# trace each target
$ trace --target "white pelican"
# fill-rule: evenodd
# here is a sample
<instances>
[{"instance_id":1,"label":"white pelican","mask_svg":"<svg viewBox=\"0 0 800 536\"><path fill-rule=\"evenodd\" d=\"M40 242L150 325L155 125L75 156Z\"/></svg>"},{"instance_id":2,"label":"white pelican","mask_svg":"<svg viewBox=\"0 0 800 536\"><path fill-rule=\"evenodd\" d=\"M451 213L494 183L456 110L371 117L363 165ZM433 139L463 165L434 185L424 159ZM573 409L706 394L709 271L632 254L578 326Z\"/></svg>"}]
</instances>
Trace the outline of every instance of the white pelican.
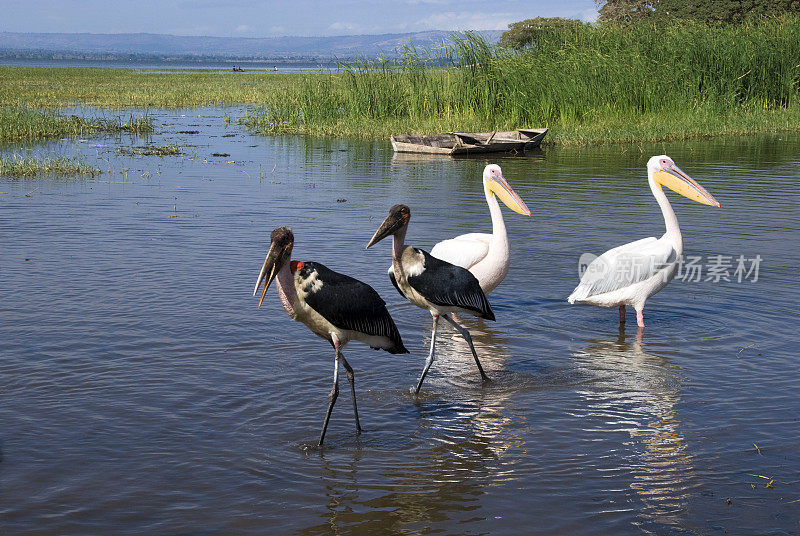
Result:
<instances>
[{"instance_id":1,"label":"white pelican","mask_svg":"<svg viewBox=\"0 0 800 536\"><path fill-rule=\"evenodd\" d=\"M479 360L468 331L453 320L449 314L456 312L467 313L490 320L496 319L476 277L465 269L434 257L425 251L403 244L410 219L410 208L405 205L399 204L392 207L389 214L366 246L368 248L389 235L393 235L392 265L388 271L392 282L399 292L413 304L429 311L433 318L433 325L430 352L416 388L417 395L424 379L433 362L437 324L440 316L453 325L468 343L483 380L489 381Z\"/></svg>"},{"instance_id":2,"label":"white pelican","mask_svg":"<svg viewBox=\"0 0 800 536\"><path fill-rule=\"evenodd\" d=\"M361 433L356 401L353 370L342 353L342 348L351 340L358 340L376 349L383 349L393 354L409 352L404 346L396 326L386 308L385 303L372 287L358 280L331 270L319 263L290 261L295 237L289 227L278 227L271 234L271 244L254 289L254 297L261 283L265 280L259 303L259 308L273 279L277 279L277 290L284 308L292 319L302 322L315 334L331 343L335 350L334 383L329 398L329 403L319 442L322 446L333 407L338 395L338 375L340 362L345 368L350 385L357 430L357 434Z\"/></svg>"},{"instance_id":3,"label":"white pelican","mask_svg":"<svg viewBox=\"0 0 800 536\"><path fill-rule=\"evenodd\" d=\"M662 211L667 231L661 238L649 237L616 247L596 258L588 265L579 284L568 298L569 303L580 302L606 307L619 306L620 324L625 323L625 305L631 305L636 310L638 327L644 328L643 310L646 300L666 286L673 278L679 265L683 247L682 235L674 212L661 186L663 185L688 198L703 204L720 207L720 203L697 182L676 166L672 159L665 155L651 157L647 165L649 186Z\"/></svg>"},{"instance_id":4,"label":"white pelican","mask_svg":"<svg viewBox=\"0 0 800 536\"><path fill-rule=\"evenodd\" d=\"M476 276L484 293L488 294L498 286L507 275L509 267L509 244L501 210L496 196L500 198L508 208L520 214L530 216L531 212L522 200L511 187L503 176L500 166L493 164L485 166L483 174L483 186L492 221L492 234L484 233L469 233L437 243L431 250L432 256L467 269Z\"/></svg>"}]
</instances>

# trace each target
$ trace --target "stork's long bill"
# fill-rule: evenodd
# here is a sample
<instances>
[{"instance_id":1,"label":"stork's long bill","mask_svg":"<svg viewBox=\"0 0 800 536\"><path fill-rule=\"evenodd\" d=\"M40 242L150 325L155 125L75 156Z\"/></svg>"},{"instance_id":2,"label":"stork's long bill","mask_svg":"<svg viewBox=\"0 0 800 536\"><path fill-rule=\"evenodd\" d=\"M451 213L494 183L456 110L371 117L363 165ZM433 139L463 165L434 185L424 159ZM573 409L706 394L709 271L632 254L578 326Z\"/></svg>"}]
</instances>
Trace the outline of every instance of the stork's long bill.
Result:
<instances>
[{"instance_id":1,"label":"stork's long bill","mask_svg":"<svg viewBox=\"0 0 800 536\"><path fill-rule=\"evenodd\" d=\"M255 286L253 295L256 296L259 286L264 282L259 302L260 307L268 288L282 267L288 260L291 256L293 245L293 236L291 230L286 227L281 227L273 231L271 237L271 244L264 262L262 266Z\"/></svg>"},{"instance_id":2,"label":"stork's long bill","mask_svg":"<svg viewBox=\"0 0 800 536\"><path fill-rule=\"evenodd\" d=\"M721 205L709 192L676 165L674 163L654 173L654 178L656 182L667 187L691 200L707 205L720 207Z\"/></svg>"},{"instance_id":3,"label":"stork's long bill","mask_svg":"<svg viewBox=\"0 0 800 536\"><path fill-rule=\"evenodd\" d=\"M523 215L530 216L531 212L524 202L508 183L500 172L497 174L492 174L491 178L487 184L487 188L492 192L507 206L512 210Z\"/></svg>"}]
</instances>

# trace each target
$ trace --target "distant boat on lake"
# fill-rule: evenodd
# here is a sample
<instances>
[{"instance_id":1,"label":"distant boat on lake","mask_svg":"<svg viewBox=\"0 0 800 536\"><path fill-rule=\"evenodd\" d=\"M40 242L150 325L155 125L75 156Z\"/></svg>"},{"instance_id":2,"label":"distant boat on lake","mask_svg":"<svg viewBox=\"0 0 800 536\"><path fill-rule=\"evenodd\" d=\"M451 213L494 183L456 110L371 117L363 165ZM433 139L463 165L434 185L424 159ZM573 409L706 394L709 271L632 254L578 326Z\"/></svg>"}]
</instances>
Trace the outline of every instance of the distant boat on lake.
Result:
<instances>
[{"instance_id":1,"label":"distant boat on lake","mask_svg":"<svg viewBox=\"0 0 800 536\"><path fill-rule=\"evenodd\" d=\"M452 132L441 134L424 135L402 134L390 136L391 142L395 152L423 153L452 155L486 153L493 152L520 152L530 149L539 147L548 130L542 127L541 129L518 129L511 131L496 131L485 133L468 133Z\"/></svg>"}]
</instances>

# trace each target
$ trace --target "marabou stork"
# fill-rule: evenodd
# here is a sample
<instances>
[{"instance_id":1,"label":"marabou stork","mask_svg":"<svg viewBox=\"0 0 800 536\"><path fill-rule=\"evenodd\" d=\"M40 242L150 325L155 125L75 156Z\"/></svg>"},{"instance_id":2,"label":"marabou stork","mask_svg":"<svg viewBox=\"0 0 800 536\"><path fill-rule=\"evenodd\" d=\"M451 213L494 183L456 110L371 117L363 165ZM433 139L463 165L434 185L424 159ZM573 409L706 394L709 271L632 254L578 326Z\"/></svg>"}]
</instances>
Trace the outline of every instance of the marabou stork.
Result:
<instances>
[{"instance_id":1,"label":"marabou stork","mask_svg":"<svg viewBox=\"0 0 800 536\"><path fill-rule=\"evenodd\" d=\"M663 185L688 198L703 204L720 207L720 203L696 181L686 174L666 155L651 157L647 164L649 186L661 209L666 224L666 232L661 238L649 237L613 248L593 260L586 269L579 284L568 298L569 303L580 302L605 307L619 306L620 325L625 323L625 305L633 306L637 314L638 327L644 329L643 308L647 299L661 290L672 280L679 266L683 245L682 237L676 216L662 188Z\"/></svg>"},{"instance_id":2,"label":"marabou stork","mask_svg":"<svg viewBox=\"0 0 800 536\"><path fill-rule=\"evenodd\" d=\"M471 314L489 320L495 320L495 316L476 277L466 269L436 258L425 251L403 244L410 219L410 209L407 205L399 204L392 207L389 214L366 246L368 248L389 235L393 235L392 265L389 269L389 276L396 289L413 304L430 311L433 321L430 352L414 393L418 394L425 377L434 360L435 343L438 320L440 316L453 325L467 341L484 382L489 380L482 367L467 329L458 324L450 315L455 312Z\"/></svg>"},{"instance_id":3,"label":"marabou stork","mask_svg":"<svg viewBox=\"0 0 800 536\"><path fill-rule=\"evenodd\" d=\"M437 243L431 250L432 256L467 269L476 276L484 293L488 294L498 286L507 275L509 267L509 242L500 206L497 200L497 196L512 210L520 214L530 216L531 212L505 179L499 165L491 164L485 167L483 174L483 186L492 221L492 233L468 233Z\"/></svg>"},{"instance_id":4,"label":"marabou stork","mask_svg":"<svg viewBox=\"0 0 800 536\"><path fill-rule=\"evenodd\" d=\"M319 263L290 261L295 237L289 227L279 227L271 232L271 244L254 289L254 297L263 280L264 282L259 303L259 308L271 283L275 278L279 297L285 310L292 319L303 323L315 334L331 343L335 351L333 387L329 397L329 403L319 442L322 447L333 407L338 395L339 362L345 367L351 390L357 433L361 433L356 401L353 370L342 353L342 348L351 340L358 340L375 349L383 349L393 354L409 352L404 346L397 328L385 306L385 302L372 287L358 280L331 270Z\"/></svg>"}]
</instances>

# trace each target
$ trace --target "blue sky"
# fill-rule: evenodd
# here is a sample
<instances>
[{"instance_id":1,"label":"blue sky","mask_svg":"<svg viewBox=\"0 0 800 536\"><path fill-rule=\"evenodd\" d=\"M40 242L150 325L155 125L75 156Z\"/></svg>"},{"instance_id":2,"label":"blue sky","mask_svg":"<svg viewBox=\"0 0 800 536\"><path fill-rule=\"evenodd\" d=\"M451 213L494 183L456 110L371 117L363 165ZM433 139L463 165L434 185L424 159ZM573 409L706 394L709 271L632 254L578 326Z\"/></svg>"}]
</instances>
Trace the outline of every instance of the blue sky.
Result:
<instances>
[{"instance_id":1,"label":"blue sky","mask_svg":"<svg viewBox=\"0 0 800 536\"><path fill-rule=\"evenodd\" d=\"M163 34L256 37L271 37L287 35L325 36L336 35L394 33L430 30L506 29L509 23L538 16L558 16L592 21L597 16L595 0L505 0L485 1L463 0L398 0L388 1L340 0L320 1L298 0L142 0L115 1L111 0L0 0L0 31L19 32L159 33Z\"/></svg>"}]
</instances>

